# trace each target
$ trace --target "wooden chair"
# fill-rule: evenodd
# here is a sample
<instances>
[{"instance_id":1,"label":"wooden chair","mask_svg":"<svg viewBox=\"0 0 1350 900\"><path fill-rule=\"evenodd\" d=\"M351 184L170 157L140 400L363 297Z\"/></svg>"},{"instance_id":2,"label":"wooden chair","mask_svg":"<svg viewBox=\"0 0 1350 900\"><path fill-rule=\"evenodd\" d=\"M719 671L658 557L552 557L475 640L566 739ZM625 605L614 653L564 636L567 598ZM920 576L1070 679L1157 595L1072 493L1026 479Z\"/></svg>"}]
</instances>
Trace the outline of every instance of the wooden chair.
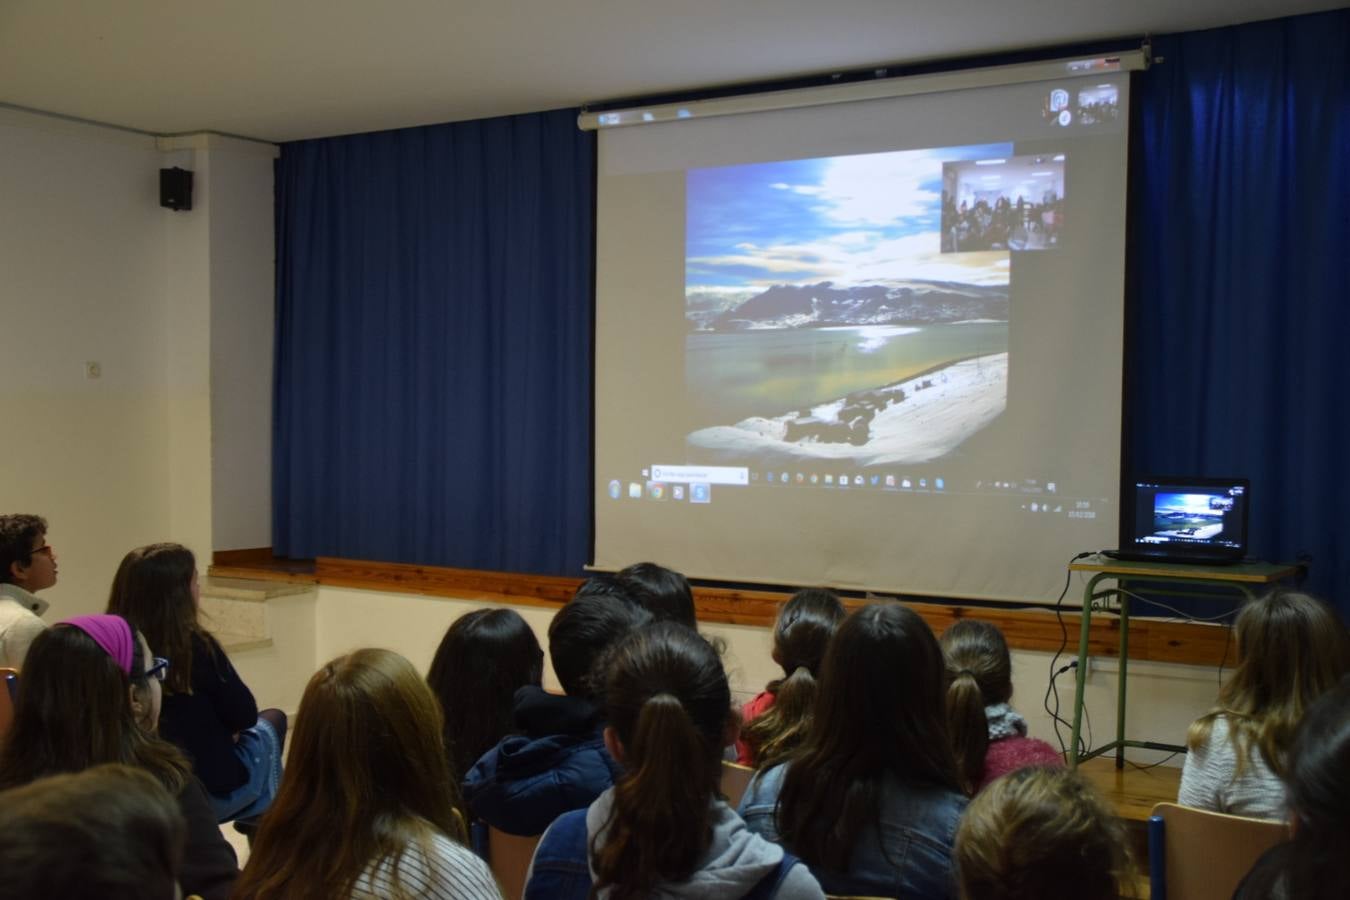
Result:
<instances>
[{"instance_id":1,"label":"wooden chair","mask_svg":"<svg viewBox=\"0 0 1350 900\"><path fill-rule=\"evenodd\" d=\"M12 723L14 714L14 704L18 673L16 669L0 667L0 680L6 682L0 688L0 738L5 735Z\"/></svg>"},{"instance_id":2,"label":"wooden chair","mask_svg":"<svg viewBox=\"0 0 1350 900\"><path fill-rule=\"evenodd\" d=\"M491 870L498 881L505 900L518 900L522 897L528 871L536 848L542 836L516 836L489 826L488 833L487 861Z\"/></svg>"},{"instance_id":3,"label":"wooden chair","mask_svg":"<svg viewBox=\"0 0 1350 900\"><path fill-rule=\"evenodd\" d=\"M720 781L720 790L726 798L728 803L734 810L738 805L756 771L752 768L734 762L722 761L722 775Z\"/></svg>"},{"instance_id":4,"label":"wooden chair","mask_svg":"<svg viewBox=\"0 0 1350 900\"><path fill-rule=\"evenodd\" d=\"M1286 822L1228 815L1169 803L1158 803L1148 823L1148 838L1150 873L1150 897L1155 900L1228 900L1241 880L1265 851L1291 837Z\"/></svg>"}]
</instances>

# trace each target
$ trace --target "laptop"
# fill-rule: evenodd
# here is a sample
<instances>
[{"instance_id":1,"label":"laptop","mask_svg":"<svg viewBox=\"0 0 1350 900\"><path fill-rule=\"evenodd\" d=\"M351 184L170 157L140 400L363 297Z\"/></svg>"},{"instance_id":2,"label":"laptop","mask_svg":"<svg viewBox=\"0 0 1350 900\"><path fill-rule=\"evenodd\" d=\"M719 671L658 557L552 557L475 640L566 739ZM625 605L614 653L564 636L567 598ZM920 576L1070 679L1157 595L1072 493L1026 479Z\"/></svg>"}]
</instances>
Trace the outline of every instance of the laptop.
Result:
<instances>
[{"instance_id":1,"label":"laptop","mask_svg":"<svg viewBox=\"0 0 1350 900\"><path fill-rule=\"evenodd\" d=\"M1236 478L1165 477L1138 477L1123 497L1120 530L1120 548L1113 556L1118 559L1201 565L1221 565L1241 562L1247 554L1250 487L1248 480Z\"/></svg>"}]
</instances>

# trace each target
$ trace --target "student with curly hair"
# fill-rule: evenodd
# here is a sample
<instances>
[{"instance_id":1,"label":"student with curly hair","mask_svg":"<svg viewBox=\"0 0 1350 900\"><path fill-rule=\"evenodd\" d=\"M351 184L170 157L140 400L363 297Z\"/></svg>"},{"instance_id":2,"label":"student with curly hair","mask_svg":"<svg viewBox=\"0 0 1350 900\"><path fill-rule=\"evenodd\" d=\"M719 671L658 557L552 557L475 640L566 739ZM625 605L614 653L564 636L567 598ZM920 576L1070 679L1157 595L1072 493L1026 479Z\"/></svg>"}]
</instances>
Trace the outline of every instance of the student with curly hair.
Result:
<instances>
[{"instance_id":1,"label":"student with curly hair","mask_svg":"<svg viewBox=\"0 0 1350 900\"><path fill-rule=\"evenodd\" d=\"M57 557L51 544L46 541L47 521L40 516L25 514L0 515L0 667L21 669L29 646L46 627L41 618L49 604L35 596L37 592L53 586L57 579Z\"/></svg>"}]
</instances>

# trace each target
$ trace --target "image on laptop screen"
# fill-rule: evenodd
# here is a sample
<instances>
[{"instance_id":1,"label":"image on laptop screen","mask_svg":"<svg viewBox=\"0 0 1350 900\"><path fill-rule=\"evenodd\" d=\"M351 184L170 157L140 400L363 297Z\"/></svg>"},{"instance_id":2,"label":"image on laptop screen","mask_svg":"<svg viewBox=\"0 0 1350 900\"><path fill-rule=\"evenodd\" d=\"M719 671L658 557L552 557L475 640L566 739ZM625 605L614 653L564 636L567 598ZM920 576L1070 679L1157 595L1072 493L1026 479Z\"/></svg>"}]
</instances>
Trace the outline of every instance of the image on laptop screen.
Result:
<instances>
[{"instance_id":1,"label":"image on laptop screen","mask_svg":"<svg viewBox=\"0 0 1350 900\"><path fill-rule=\"evenodd\" d=\"M1128 548L1131 552L1164 559L1240 559L1246 552L1248 484L1240 479L1171 479L1153 478L1136 482L1133 506L1133 532Z\"/></svg>"}]
</instances>

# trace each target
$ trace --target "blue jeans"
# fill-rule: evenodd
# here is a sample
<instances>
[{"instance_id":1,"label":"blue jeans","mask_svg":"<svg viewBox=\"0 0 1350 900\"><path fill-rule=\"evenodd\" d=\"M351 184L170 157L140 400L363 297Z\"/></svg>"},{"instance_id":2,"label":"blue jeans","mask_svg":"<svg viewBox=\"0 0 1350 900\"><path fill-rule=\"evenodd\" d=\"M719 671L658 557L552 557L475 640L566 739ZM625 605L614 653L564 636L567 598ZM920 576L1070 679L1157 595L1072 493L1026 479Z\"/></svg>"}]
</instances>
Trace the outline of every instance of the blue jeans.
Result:
<instances>
[{"instance_id":1,"label":"blue jeans","mask_svg":"<svg viewBox=\"0 0 1350 900\"><path fill-rule=\"evenodd\" d=\"M265 719L259 718L255 726L240 732L234 748L235 754L248 773L248 779L244 784L224 795L209 794L218 822L254 820L266 810L275 796L281 775L281 746L273 726Z\"/></svg>"}]
</instances>

